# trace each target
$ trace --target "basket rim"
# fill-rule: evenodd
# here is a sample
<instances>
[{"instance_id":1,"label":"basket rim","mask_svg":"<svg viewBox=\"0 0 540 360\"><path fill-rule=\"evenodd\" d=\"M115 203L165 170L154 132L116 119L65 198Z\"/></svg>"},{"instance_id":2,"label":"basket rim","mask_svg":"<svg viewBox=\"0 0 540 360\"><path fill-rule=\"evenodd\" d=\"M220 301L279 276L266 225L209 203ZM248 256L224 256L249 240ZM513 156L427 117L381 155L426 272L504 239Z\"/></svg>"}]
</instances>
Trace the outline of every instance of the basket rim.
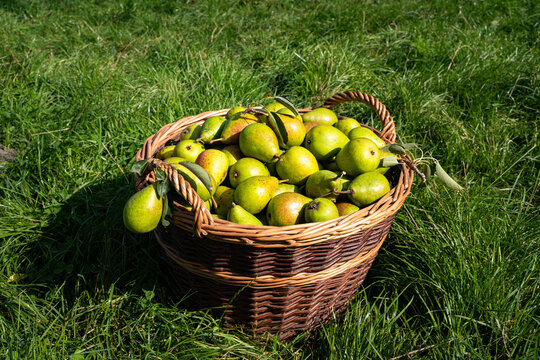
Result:
<instances>
[{"instance_id":1,"label":"basket rim","mask_svg":"<svg viewBox=\"0 0 540 360\"><path fill-rule=\"evenodd\" d=\"M296 246L307 246L326 241L335 236L350 236L363 229L369 228L397 212L410 192L414 174L413 170L403 164L398 165L400 173L396 185L383 197L374 203L362 208L354 213L318 223L307 223L285 226L271 226L243 225L220 219L213 218L203 204L201 199L195 193L194 197L199 206L194 205L192 211L174 208L171 224L185 230L191 231L196 235L202 235L215 241L234 243L267 248L278 248ZM225 115L231 108L208 111L182 118L172 123L166 124L154 134L148 137L136 156L136 160L149 159L170 140L178 140L183 129L190 125L202 123L209 117ZM375 98L371 97L376 100L375 105L368 104L377 112L386 129L386 133L382 133L376 130L387 144L395 143L395 130L393 120L389 115L386 107ZM160 166L170 170L169 178L179 177L182 186L190 187L170 164L161 162ZM301 113L306 113L314 108L297 109ZM390 125L385 124L383 116L390 117ZM200 224L199 228L195 229L194 216ZM139 182L137 186L142 187L147 184ZM334 107L336 103L326 107ZM196 214L199 210L203 214Z\"/></svg>"}]
</instances>

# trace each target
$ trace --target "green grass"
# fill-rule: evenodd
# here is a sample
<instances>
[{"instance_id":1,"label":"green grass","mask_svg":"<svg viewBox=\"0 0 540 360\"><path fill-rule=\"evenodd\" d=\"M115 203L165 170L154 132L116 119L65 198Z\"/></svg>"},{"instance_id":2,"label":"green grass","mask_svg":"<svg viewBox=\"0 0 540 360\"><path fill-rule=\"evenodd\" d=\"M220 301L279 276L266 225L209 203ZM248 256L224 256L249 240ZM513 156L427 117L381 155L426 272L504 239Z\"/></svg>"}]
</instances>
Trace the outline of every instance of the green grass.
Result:
<instances>
[{"instance_id":1,"label":"green grass","mask_svg":"<svg viewBox=\"0 0 540 360\"><path fill-rule=\"evenodd\" d=\"M0 357L10 359L244 358L377 359L506 359L535 359L540 357L539 221L538 192L540 180L538 128L540 101L538 83L540 5L534 1L363 1L185 1L40 1L0 0L0 145L18 151L15 160L0 163ZM343 90L361 90L379 97L394 116L401 141L420 143L431 152L466 189L459 195L433 181L425 190L414 186L363 286L345 314L325 326L284 344L272 338L262 345L239 330L227 330L204 311L189 310L168 289L160 275L161 251L151 235L134 236L124 229L120 215L125 201L134 191L129 169L143 141L166 123L204 111L245 104L276 93L303 107L321 103L325 98ZM359 105L344 104L337 111L378 126L371 111Z\"/></svg>"}]
</instances>

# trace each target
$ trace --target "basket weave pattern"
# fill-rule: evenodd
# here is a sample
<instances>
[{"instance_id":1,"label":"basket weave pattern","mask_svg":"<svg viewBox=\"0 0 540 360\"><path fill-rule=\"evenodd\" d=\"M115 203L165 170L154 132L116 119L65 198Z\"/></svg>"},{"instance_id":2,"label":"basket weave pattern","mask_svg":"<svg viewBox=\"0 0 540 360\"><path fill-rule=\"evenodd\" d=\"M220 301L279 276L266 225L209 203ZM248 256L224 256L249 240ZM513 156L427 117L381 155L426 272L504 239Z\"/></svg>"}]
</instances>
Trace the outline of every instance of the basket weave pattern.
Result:
<instances>
[{"instance_id":1,"label":"basket weave pattern","mask_svg":"<svg viewBox=\"0 0 540 360\"><path fill-rule=\"evenodd\" d=\"M193 189L169 164L161 162L153 166L165 171L177 193L192 205L191 210L175 201L170 226L157 228L154 232L170 264L171 274L182 288L194 291L190 299L199 306L220 308L226 322L251 326L256 334L277 333L283 339L307 330L328 319L332 313L342 311L363 281L388 232L394 217L409 193L413 178L412 170L402 164L389 171L393 189L375 203L353 214L323 222L280 227L241 225L213 218ZM228 108L181 119L165 126L147 140L136 156L136 160L149 159L170 140L178 140L182 130L192 124L201 124L208 117L227 114ZM380 118L383 128L379 135L388 143L393 143L396 137L394 121L384 105L377 99L365 93L348 91L334 96L327 100L324 106L330 108L347 101L358 101L371 107ZM151 168L139 178L137 185L139 189L155 181ZM312 109L298 110L302 114Z\"/></svg>"}]
</instances>

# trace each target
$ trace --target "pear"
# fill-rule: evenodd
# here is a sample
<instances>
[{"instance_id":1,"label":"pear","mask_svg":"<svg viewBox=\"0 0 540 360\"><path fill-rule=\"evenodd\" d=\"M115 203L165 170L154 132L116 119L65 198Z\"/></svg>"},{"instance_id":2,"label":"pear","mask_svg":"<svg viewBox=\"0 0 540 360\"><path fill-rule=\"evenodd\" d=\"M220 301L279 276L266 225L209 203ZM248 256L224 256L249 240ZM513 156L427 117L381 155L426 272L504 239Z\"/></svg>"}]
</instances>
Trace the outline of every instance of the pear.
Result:
<instances>
[{"instance_id":1,"label":"pear","mask_svg":"<svg viewBox=\"0 0 540 360\"><path fill-rule=\"evenodd\" d=\"M210 144L211 141L220 137L222 129L226 121L226 118L221 116L214 116L205 120L202 127L198 140L206 144Z\"/></svg>"},{"instance_id":2,"label":"pear","mask_svg":"<svg viewBox=\"0 0 540 360\"><path fill-rule=\"evenodd\" d=\"M190 185L196 192L203 201L208 201L217 189L217 185L214 178L210 176L212 183L212 192L209 192L207 188L204 184L193 172L183 165L178 163L173 165L177 171Z\"/></svg>"},{"instance_id":3,"label":"pear","mask_svg":"<svg viewBox=\"0 0 540 360\"><path fill-rule=\"evenodd\" d=\"M265 109L270 112L277 112L282 109L286 109L286 107L282 104L278 102L275 102L270 104L266 106L265 105Z\"/></svg>"},{"instance_id":4,"label":"pear","mask_svg":"<svg viewBox=\"0 0 540 360\"><path fill-rule=\"evenodd\" d=\"M351 140L364 137L364 138L368 138L374 142L377 146L379 149L386 145L386 143L371 130L365 127L361 126L351 130L348 135L348 136Z\"/></svg>"},{"instance_id":5,"label":"pear","mask_svg":"<svg viewBox=\"0 0 540 360\"><path fill-rule=\"evenodd\" d=\"M353 204L346 202L339 202L335 204L337 208L339 213L339 216L343 216L351 214L361 209L357 206Z\"/></svg>"},{"instance_id":6,"label":"pear","mask_svg":"<svg viewBox=\"0 0 540 360\"><path fill-rule=\"evenodd\" d=\"M227 145L234 144L238 144L239 140L240 134L244 128L250 124L257 122L258 119L255 115L247 113L242 115L238 118L232 119L228 119L223 126L221 133L220 139L222 143ZM215 139L214 141L219 139Z\"/></svg>"},{"instance_id":7,"label":"pear","mask_svg":"<svg viewBox=\"0 0 540 360\"><path fill-rule=\"evenodd\" d=\"M317 159L322 161L329 160L333 157L349 142L349 138L343 133L335 127L327 125L321 125L314 127L307 133L304 144L305 146Z\"/></svg>"},{"instance_id":8,"label":"pear","mask_svg":"<svg viewBox=\"0 0 540 360\"><path fill-rule=\"evenodd\" d=\"M313 128L321 124L317 122L304 122L304 126L306 134Z\"/></svg>"},{"instance_id":9,"label":"pear","mask_svg":"<svg viewBox=\"0 0 540 360\"><path fill-rule=\"evenodd\" d=\"M239 160L234 165L230 167L229 172L229 181L232 187L235 188L242 182L247 179L254 176L270 176L270 172L262 162L256 159L248 157L246 157Z\"/></svg>"},{"instance_id":10,"label":"pear","mask_svg":"<svg viewBox=\"0 0 540 360\"><path fill-rule=\"evenodd\" d=\"M385 176L376 172L367 172L356 177L350 182L348 191L350 200L357 206L362 207L370 204L376 201L385 195L390 191L391 187L389 182Z\"/></svg>"},{"instance_id":11,"label":"pear","mask_svg":"<svg viewBox=\"0 0 540 360\"><path fill-rule=\"evenodd\" d=\"M275 161L279 158L280 151L277 137L270 127L262 123L255 123L249 125L241 132L239 140L239 145L242 152L245 156L252 157L264 162L270 162Z\"/></svg>"},{"instance_id":12,"label":"pear","mask_svg":"<svg viewBox=\"0 0 540 360\"><path fill-rule=\"evenodd\" d=\"M254 176L256 177L251 177L240 183L237 187L234 193L234 199L235 203L243 207L247 211L252 214L260 213L266 206L270 200L272 194L279 183L277 178L269 176Z\"/></svg>"},{"instance_id":13,"label":"pear","mask_svg":"<svg viewBox=\"0 0 540 360\"><path fill-rule=\"evenodd\" d=\"M229 161L229 167L236 163L237 161L243 157L243 155L240 149L239 145L227 145L229 146L225 146L222 150L227 156Z\"/></svg>"},{"instance_id":14,"label":"pear","mask_svg":"<svg viewBox=\"0 0 540 360\"><path fill-rule=\"evenodd\" d=\"M335 204L330 200L326 198L317 198L308 203L304 210L305 222L320 222L330 220L339 217L339 212Z\"/></svg>"},{"instance_id":15,"label":"pear","mask_svg":"<svg viewBox=\"0 0 540 360\"><path fill-rule=\"evenodd\" d=\"M181 132L180 136L180 140L189 140L187 139L195 140L199 138L201 131L202 127L203 126L195 124L191 124L193 125L190 125Z\"/></svg>"},{"instance_id":16,"label":"pear","mask_svg":"<svg viewBox=\"0 0 540 360\"><path fill-rule=\"evenodd\" d=\"M231 119L231 117L237 113L242 112L246 110L247 109L241 106L236 106L232 108L227 112L226 117L227 120Z\"/></svg>"},{"instance_id":17,"label":"pear","mask_svg":"<svg viewBox=\"0 0 540 360\"><path fill-rule=\"evenodd\" d=\"M282 155L276 165L276 170L280 178L285 180L288 179L289 184L300 185L305 183L310 175L318 171L319 169L316 157L308 150L299 146L293 146Z\"/></svg>"},{"instance_id":18,"label":"pear","mask_svg":"<svg viewBox=\"0 0 540 360\"><path fill-rule=\"evenodd\" d=\"M341 131L346 135L348 135L350 131L354 129L355 128L362 126L361 125L358 121L352 118L346 118L344 119L338 120L338 121L335 125L335 127Z\"/></svg>"},{"instance_id":19,"label":"pear","mask_svg":"<svg viewBox=\"0 0 540 360\"><path fill-rule=\"evenodd\" d=\"M213 218L223 220L227 220L227 216L225 215L215 214L211 214Z\"/></svg>"},{"instance_id":20,"label":"pear","mask_svg":"<svg viewBox=\"0 0 540 360\"><path fill-rule=\"evenodd\" d=\"M320 170L310 176L307 180L305 187L305 192L308 197L314 198L323 197L327 197L330 199L336 199L338 194L335 193L335 191L340 191L344 190L344 183L349 182L346 178L344 180L343 174L338 174L335 172L327 170Z\"/></svg>"},{"instance_id":21,"label":"pear","mask_svg":"<svg viewBox=\"0 0 540 360\"><path fill-rule=\"evenodd\" d=\"M156 191L156 185L152 184L132 195L125 205L123 211L123 218L124 224L129 231L136 233L145 233L154 230L158 225L162 217L163 205L163 199L159 198Z\"/></svg>"},{"instance_id":22,"label":"pear","mask_svg":"<svg viewBox=\"0 0 540 360\"><path fill-rule=\"evenodd\" d=\"M214 199L216 204L216 213L226 217L233 203L234 193L234 189L230 188L226 186L218 186L218 187L214 195Z\"/></svg>"},{"instance_id":23,"label":"pear","mask_svg":"<svg viewBox=\"0 0 540 360\"><path fill-rule=\"evenodd\" d=\"M270 200L266 213L268 224L272 226L284 226L304 223L304 208L311 200L311 199L301 194L293 192L286 192L277 195Z\"/></svg>"},{"instance_id":24,"label":"pear","mask_svg":"<svg viewBox=\"0 0 540 360\"><path fill-rule=\"evenodd\" d=\"M247 211L241 206L233 203L233 205L228 213L227 219L232 222L239 224L250 225L258 225L263 226L262 222L255 216Z\"/></svg>"},{"instance_id":25,"label":"pear","mask_svg":"<svg viewBox=\"0 0 540 360\"><path fill-rule=\"evenodd\" d=\"M303 123L300 117L291 117L283 114L288 113L292 115L292 111L286 108L279 110L278 114L284 125L287 133L288 139L287 143L283 145L286 148L290 148L293 146L298 146L302 144L306 135L306 131Z\"/></svg>"},{"instance_id":26,"label":"pear","mask_svg":"<svg viewBox=\"0 0 540 360\"><path fill-rule=\"evenodd\" d=\"M181 157L189 161L194 162L197 158L199 154L205 150L204 146L200 143L191 139L183 140L178 143L174 149L173 156L177 157Z\"/></svg>"},{"instance_id":27,"label":"pear","mask_svg":"<svg viewBox=\"0 0 540 360\"><path fill-rule=\"evenodd\" d=\"M336 161L339 168L344 171L349 175L353 177L363 173L375 170L379 166L380 160L380 152L375 143L369 139L363 138L360 138L352 140L343 147L336 157Z\"/></svg>"},{"instance_id":28,"label":"pear","mask_svg":"<svg viewBox=\"0 0 540 360\"><path fill-rule=\"evenodd\" d=\"M335 160L329 160L331 161L327 161L322 164L322 168L328 170L336 172L338 172L340 171Z\"/></svg>"},{"instance_id":29,"label":"pear","mask_svg":"<svg viewBox=\"0 0 540 360\"><path fill-rule=\"evenodd\" d=\"M226 178L229 166L229 160L226 154L219 150L215 149L208 149L200 153L195 162L208 172L214 179L217 185L221 184Z\"/></svg>"},{"instance_id":30,"label":"pear","mask_svg":"<svg viewBox=\"0 0 540 360\"><path fill-rule=\"evenodd\" d=\"M173 157L169 157L165 159L164 158L164 162L172 164L174 164L178 163L182 161L186 161L186 159L181 157L171 156Z\"/></svg>"},{"instance_id":31,"label":"pear","mask_svg":"<svg viewBox=\"0 0 540 360\"><path fill-rule=\"evenodd\" d=\"M338 119L336 115L332 110L325 108L318 108L313 110L306 113L302 116L304 123L311 122L317 122L320 124L330 125L331 126L337 123Z\"/></svg>"},{"instance_id":32,"label":"pear","mask_svg":"<svg viewBox=\"0 0 540 360\"><path fill-rule=\"evenodd\" d=\"M272 198L282 193L286 192L290 192L301 193L300 188L296 185L285 183L280 183L273 193L272 194Z\"/></svg>"},{"instance_id":33,"label":"pear","mask_svg":"<svg viewBox=\"0 0 540 360\"><path fill-rule=\"evenodd\" d=\"M156 155L156 158L161 159L163 160L173 156L174 148L175 150L176 145L169 145L171 146L166 146L159 150Z\"/></svg>"}]
</instances>

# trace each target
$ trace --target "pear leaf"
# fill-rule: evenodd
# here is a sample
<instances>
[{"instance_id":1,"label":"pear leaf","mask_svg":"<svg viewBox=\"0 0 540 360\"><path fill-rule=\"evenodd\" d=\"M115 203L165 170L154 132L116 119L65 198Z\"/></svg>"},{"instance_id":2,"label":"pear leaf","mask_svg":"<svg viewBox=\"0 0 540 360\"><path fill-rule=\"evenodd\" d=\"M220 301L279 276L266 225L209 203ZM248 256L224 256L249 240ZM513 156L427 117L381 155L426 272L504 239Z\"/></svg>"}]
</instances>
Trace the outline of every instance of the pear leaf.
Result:
<instances>
[{"instance_id":1,"label":"pear leaf","mask_svg":"<svg viewBox=\"0 0 540 360\"><path fill-rule=\"evenodd\" d=\"M154 171L156 172L155 173L156 181L165 181L167 178L167 174L162 170L158 169Z\"/></svg>"},{"instance_id":2,"label":"pear leaf","mask_svg":"<svg viewBox=\"0 0 540 360\"><path fill-rule=\"evenodd\" d=\"M389 155L389 156L384 157L382 160L382 166L385 167L389 167L394 166L399 164L399 163L398 159L394 156Z\"/></svg>"},{"instance_id":3,"label":"pear leaf","mask_svg":"<svg viewBox=\"0 0 540 360\"><path fill-rule=\"evenodd\" d=\"M423 172L425 176L427 182L430 178L432 173L431 170L431 166L428 164L424 164L423 168Z\"/></svg>"},{"instance_id":4,"label":"pear leaf","mask_svg":"<svg viewBox=\"0 0 540 360\"><path fill-rule=\"evenodd\" d=\"M298 111L294 105L288 100L284 98L279 96L275 96L274 99L278 102L283 105L291 111L292 111L295 116L298 116Z\"/></svg>"},{"instance_id":5,"label":"pear leaf","mask_svg":"<svg viewBox=\"0 0 540 360\"><path fill-rule=\"evenodd\" d=\"M213 187L212 182L210 176L206 170L199 165L195 163L188 161L182 161L178 164L180 164L184 166L194 173L201 181L211 194L213 191Z\"/></svg>"},{"instance_id":6,"label":"pear leaf","mask_svg":"<svg viewBox=\"0 0 540 360\"><path fill-rule=\"evenodd\" d=\"M166 194L163 198L163 207L161 219L161 222L163 226L167 227L170 223L167 219L166 221L166 216L172 214L170 210L168 200Z\"/></svg>"},{"instance_id":7,"label":"pear leaf","mask_svg":"<svg viewBox=\"0 0 540 360\"><path fill-rule=\"evenodd\" d=\"M140 174L142 174L148 163L148 160L141 160L134 163L131 168L132 172Z\"/></svg>"},{"instance_id":8,"label":"pear leaf","mask_svg":"<svg viewBox=\"0 0 540 360\"><path fill-rule=\"evenodd\" d=\"M170 183L168 179L167 179L163 181L158 181L156 184L156 192L158 196L158 197L163 198L167 196L165 195L169 192L170 188Z\"/></svg>"},{"instance_id":9,"label":"pear leaf","mask_svg":"<svg viewBox=\"0 0 540 360\"><path fill-rule=\"evenodd\" d=\"M436 168L436 173L438 177L444 185L454 190L459 191L463 189L456 181L449 176L439 163L440 162L435 162Z\"/></svg>"},{"instance_id":10,"label":"pear leaf","mask_svg":"<svg viewBox=\"0 0 540 360\"><path fill-rule=\"evenodd\" d=\"M394 154L405 155L406 153L405 149L403 146L396 144L390 144L381 148L380 150L390 152Z\"/></svg>"},{"instance_id":11,"label":"pear leaf","mask_svg":"<svg viewBox=\"0 0 540 360\"><path fill-rule=\"evenodd\" d=\"M401 145L405 150L409 150L417 148L419 148L419 145L415 143L404 143L406 144L401 144Z\"/></svg>"},{"instance_id":12,"label":"pear leaf","mask_svg":"<svg viewBox=\"0 0 540 360\"><path fill-rule=\"evenodd\" d=\"M235 113L227 120L231 121L236 120L243 116L243 112L238 112L236 113Z\"/></svg>"},{"instance_id":13,"label":"pear leaf","mask_svg":"<svg viewBox=\"0 0 540 360\"><path fill-rule=\"evenodd\" d=\"M283 122L277 113L273 112L270 112L268 118L270 127L273 129L276 134L281 145L284 146L288 141L288 135L285 126Z\"/></svg>"}]
</instances>

